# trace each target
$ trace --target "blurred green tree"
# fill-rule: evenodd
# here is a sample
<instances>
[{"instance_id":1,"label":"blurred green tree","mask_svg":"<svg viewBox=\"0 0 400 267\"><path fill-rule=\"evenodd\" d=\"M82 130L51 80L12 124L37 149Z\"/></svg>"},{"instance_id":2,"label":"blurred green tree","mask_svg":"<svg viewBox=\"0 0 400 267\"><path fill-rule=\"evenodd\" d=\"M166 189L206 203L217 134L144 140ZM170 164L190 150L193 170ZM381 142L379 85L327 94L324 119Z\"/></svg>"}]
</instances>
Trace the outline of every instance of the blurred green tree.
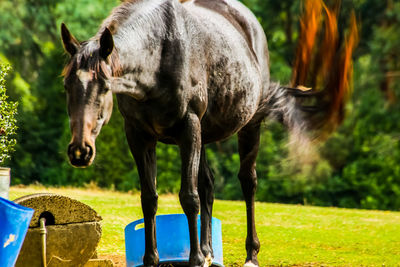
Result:
<instances>
[{"instance_id":1,"label":"blurred green tree","mask_svg":"<svg viewBox=\"0 0 400 267\"><path fill-rule=\"evenodd\" d=\"M15 102L7 101L8 97L6 93L5 81L5 77L11 68L8 66L0 64L0 164L3 164L5 160L11 157L11 153L14 151L14 147L17 141L13 138L17 129L16 125L16 121L15 117L17 109L17 103Z\"/></svg>"}]
</instances>

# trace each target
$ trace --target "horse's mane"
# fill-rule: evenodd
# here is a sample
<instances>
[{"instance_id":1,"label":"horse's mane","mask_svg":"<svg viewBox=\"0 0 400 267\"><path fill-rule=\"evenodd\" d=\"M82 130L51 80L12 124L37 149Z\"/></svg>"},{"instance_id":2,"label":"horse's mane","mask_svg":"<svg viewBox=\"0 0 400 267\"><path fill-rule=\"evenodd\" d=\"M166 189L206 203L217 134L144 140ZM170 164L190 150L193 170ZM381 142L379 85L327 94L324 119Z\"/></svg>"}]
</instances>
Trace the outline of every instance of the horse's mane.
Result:
<instances>
[{"instance_id":1,"label":"horse's mane","mask_svg":"<svg viewBox=\"0 0 400 267\"><path fill-rule=\"evenodd\" d=\"M84 42L80 43L81 48L80 48L78 53L72 57L70 61L65 67L62 72L62 76L66 77L69 76L73 68L78 69L84 69L94 74L96 78L98 73L102 73L105 77L120 76L122 73L122 69L117 48L115 47L106 60L102 59L99 53L99 39L106 28L108 28L113 35L116 33L120 25L129 18L134 5L145 0L126 0L121 4L114 8L111 13L103 22L97 34L89 40ZM107 62L111 68L111 72L107 66Z\"/></svg>"},{"instance_id":2,"label":"horse's mane","mask_svg":"<svg viewBox=\"0 0 400 267\"><path fill-rule=\"evenodd\" d=\"M68 76L75 65L76 65L76 69L83 68L88 71L92 71L96 74L102 72L106 77L117 76L121 75L122 70L117 47L114 47L112 54L104 61L99 54L99 39L106 28L110 31L112 35L115 35L125 22L131 17L133 10L139 10L141 4L146 5L148 4L148 0L125 0L118 6L114 8L109 16L102 23L96 35L86 42L81 43L81 47L76 56L74 56L64 69L62 73L63 76ZM155 17L161 13L165 16L165 12L154 12L145 12L139 15L149 18ZM163 3L151 6L159 10L164 10L168 4L168 0ZM111 73L106 64L107 62L111 68Z\"/></svg>"},{"instance_id":3,"label":"horse's mane","mask_svg":"<svg viewBox=\"0 0 400 267\"><path fill-rule=\"evenodd\" d=\"M110 30L112 34L115 34L121 25L128 19L129 19L132 14L132 11L138 8L141 4L146 5L148 5L149 0L125 0L118 6L113 9L109 17L106 18L103 22L100 28L100 34L106 27ZM165 3L158 4L154 6L155 8L160 7L158 8L163 9L167 3L167 1L163 2ZM139 15L148 16L145 14L141 14Z\"/></svg>"},{"instance_id":4,"label":"horse's mane","mask_svg":"<svg viewBox=\"0 0 400 267\"><path fill-rule=\"evenodd\" d=\"M116 77L120 76L122 72L122 68L120 62L117 48L114 48L111 54L105 60L100 56L99 51L99 44L98 40L89 40L89 41L81 43L81 47L82 47L76 55L72 57L70 61L65 67L62 72L62 76L67 77L69 76L74 66L76 70L80 69L84 69L91 73L95 76L92 78L96 78L99 73L107 78Z\"/></svg>"}]
</instances>

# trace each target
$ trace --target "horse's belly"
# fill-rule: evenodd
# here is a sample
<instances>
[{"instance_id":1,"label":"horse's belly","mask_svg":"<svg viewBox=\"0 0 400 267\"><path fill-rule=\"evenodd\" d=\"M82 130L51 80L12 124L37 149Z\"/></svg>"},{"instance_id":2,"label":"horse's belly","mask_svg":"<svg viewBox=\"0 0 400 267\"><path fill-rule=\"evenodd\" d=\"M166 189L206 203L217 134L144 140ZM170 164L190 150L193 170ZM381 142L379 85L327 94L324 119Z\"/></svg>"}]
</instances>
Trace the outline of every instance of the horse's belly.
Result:
<instances>
[{"instance_id":1,"label":"horse's belly","mask_svg":"<svg viewBox=\"0 0 400 267\"><path fill-rule=\"evenodd\" d=\"M251 120L256 112L258 107L260 90L254 87L258 86L258 84L254 84L245 89L231 92L224 91L223 93L220 92L212 97L209 97L208 108L202 119L202 135L203 143L209 143L225 139L231 136L237 132Z\"/></svg>"},{"instance_id":2,"label":"horse's belly","mask_svg":"<svg viewBox=\"0 0 400 267\"><path fill-rule=\"evenodd\" d=\"M242 127L246 125L246 121L240 118L231 117L226 119L225 121L208 117L204 117L202 123L202 142L205 144L223 140L228 138L239 131Z\"/></svg>"}]
</instances>

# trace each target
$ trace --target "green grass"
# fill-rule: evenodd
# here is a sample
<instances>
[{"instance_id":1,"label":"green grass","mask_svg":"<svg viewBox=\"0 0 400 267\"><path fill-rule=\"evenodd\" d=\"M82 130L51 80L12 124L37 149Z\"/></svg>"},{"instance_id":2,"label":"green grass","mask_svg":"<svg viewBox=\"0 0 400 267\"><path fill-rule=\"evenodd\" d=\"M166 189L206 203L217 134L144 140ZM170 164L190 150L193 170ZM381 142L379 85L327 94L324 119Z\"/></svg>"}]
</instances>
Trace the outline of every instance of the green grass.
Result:
<instances>
[{"instance_id":1,"label":"green grass","mask_svg":"<svg viewBox=\"0 0 400 267\"><path fill-rule=\"evenodd\" d=\"M258 233L261 244L259 258L260 266L398 266L400 262L400 212L394 212L357 210L262 203L256 203L256 221ZM132 221L142 217L139 194L127 194L96 189L48 188L31 186L24 188L12 187L10 193L10 200L24 195L41 192L53 192L74 198L93 207L102 217L103 236L98 249L99 255L124 255L124 240L123 231L125 226ZM243 202L215 200L213 215L222 221L224 260L225 266L241 266L246 258L244 246L245 242L246 226L245 206ZM159 205L158 214L182 213L177 195L162 195L159 199Z\"/></svg>"}]
</instances>

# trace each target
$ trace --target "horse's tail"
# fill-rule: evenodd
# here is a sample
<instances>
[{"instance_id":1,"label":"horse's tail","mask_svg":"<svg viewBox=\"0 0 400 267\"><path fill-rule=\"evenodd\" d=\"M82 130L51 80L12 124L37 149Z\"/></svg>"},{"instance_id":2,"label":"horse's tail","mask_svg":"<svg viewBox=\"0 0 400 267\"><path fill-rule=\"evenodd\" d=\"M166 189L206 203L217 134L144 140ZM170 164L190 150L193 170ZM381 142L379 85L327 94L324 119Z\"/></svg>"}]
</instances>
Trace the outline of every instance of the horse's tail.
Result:
<instances>
[{"instance_id":1,"label":"horse's tail","mask_svg":"<svg viewBox=\"0 0 400 267\"><path fill-rule=\"evenodd\" d=\"M271 84L268 98L263 105L269 107L269 114L279 118L294 134L313 133L313 137L322 138L326 137L343 121L345 104L351 94L352 58L352 54L358 40L357 22L353 13L346 37L340 40L337 23L337 17L339 9L339 4L330 10L321 0L305 0L304 14L301 19L301 31L293 71L291 85L286 87L275 83ZM323 29L320 24L324 24Z\"/></svg>"}]
</instances>

